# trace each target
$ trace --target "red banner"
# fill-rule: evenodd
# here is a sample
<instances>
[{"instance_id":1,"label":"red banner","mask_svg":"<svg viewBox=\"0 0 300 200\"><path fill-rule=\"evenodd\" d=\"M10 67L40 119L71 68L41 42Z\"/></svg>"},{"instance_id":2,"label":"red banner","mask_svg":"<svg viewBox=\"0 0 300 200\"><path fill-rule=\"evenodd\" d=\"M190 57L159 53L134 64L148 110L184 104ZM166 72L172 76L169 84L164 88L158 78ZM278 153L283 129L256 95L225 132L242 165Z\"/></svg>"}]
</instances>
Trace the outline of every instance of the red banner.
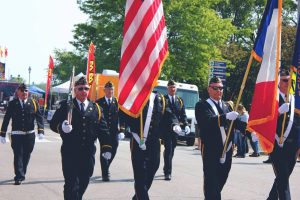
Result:
<instances>
[{"instance_id":1,"label":"red banner","mask_svg":"<svg viewBox=\"0 0 300 200\"><path fill-rule=\"evenodd\" d=\"M87 65L86 78L88 82L90 89L94 81L95 77L96 70L95 57L94 55L95 51L95 47L93 43L91 42L89 49L88 60ZM89 95L90 97L90 92Z\"/></svg>"},{"instance_id":2,"label":"red banner","mask_svg":"<svg viewBox=\"0 0 300 200\"><path fill-rule=\"evenodd\" d=\"M48 96L50 89L52 76L54 65L54 63L52 58L50 55L49 60L49 68L48 70L47 81L45 95L45 99L44 110L45 110L47 106L47 102Z\"/></svg>"}]
</instances>

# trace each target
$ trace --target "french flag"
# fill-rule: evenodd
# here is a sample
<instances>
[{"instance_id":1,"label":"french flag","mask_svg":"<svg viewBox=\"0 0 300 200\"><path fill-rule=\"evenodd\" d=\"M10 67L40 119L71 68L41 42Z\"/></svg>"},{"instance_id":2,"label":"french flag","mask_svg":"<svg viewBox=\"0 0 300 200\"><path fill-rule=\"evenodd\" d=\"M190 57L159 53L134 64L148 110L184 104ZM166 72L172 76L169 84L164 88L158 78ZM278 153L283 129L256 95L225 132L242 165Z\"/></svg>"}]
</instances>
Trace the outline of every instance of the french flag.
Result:
<instances>
[{"instance_id":1,"label":"french flag","mask_svg":"<svg viewBox=\"0 0 300 200\"><path fill-rule=\"evenodd\" d=\"M272 152L275 138L278 113L278 73L280 64L281 46L281 22L282 0L268 0L253 49L251 54L257 61L261 62L261 67L256 82L248 124L248 130L256 132L260 140L261 147L268 153Z\"/></svg>"},{"instance_id":2,"label":"french flag","mask_svg":"<svg viewBox=\"0 0 300 200\"><path fill-rule=\"evenodd\" d=\"M300 27L299 23L300 21L300 17L298 20L298 26L297 30L296 39L294 50L293 60L292 63L292 67L297 69L296 87L295 96L295 113L296 111L299 115L300 113Z\"/></svg>"}]
</instances>

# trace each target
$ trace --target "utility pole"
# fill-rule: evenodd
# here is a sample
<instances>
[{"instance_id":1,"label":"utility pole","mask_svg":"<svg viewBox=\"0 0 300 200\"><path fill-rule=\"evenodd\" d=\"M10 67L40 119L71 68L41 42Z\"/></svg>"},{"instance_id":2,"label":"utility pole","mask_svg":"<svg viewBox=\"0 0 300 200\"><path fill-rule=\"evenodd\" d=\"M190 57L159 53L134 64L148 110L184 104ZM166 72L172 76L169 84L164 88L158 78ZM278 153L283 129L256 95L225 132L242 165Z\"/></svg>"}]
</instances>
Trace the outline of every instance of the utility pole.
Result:
<instances>
[{"instance_id":1,"label":"utility pole","mask_svg":"<svg viewBox=\"0 0 300 200\"><path fill-rule=\"evenodd\" d=\"M29 81L28 86L30 86L30 76L31 70L32 70L30 66L29 66L28 70L29 74Z\"/></svg>"}]
</instances>

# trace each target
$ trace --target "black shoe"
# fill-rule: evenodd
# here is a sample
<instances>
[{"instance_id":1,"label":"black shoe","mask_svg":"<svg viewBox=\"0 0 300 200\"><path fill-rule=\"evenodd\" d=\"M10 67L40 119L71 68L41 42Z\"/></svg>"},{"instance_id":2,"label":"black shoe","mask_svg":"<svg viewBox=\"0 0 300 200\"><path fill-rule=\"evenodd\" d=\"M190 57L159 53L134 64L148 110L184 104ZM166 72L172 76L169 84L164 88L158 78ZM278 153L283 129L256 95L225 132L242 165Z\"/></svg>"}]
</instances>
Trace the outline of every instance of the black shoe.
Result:
<instances>
[{"instance_id":1,"label":"black shoe","mask_svg":"<svg viewBox=\"0 0 300 200\"><path fill-rule=\"evenodd\" d=\"M20 180L15 180L14 186L15 185L21 185L22 183L22 181Z\"/></svg>"},{"instance_id":2,"label":"black shoe","mask_svg":"<svg viewBox=\"0 0 300 200\"><path fill-rule=\"evenodd\" d=\"M237 155L236 158L245 158L245 155Z\"/></svg>"},{"instance_id":3,"label":"black shoe","mask_svg":"<svg viewBox=\"0 0 300 200\"><path fill-rule=\"evenodd\" d=\"M270 158L269 158L266 160L262 162L268 164L273 162L271 160Z\"/></svg>"},{"instance_id":4,"label":"black shoe","mask_svg":"<svg viewBox=\"0 0 300 200\"><path fill-rule=\"evenodd\" d=\"M110 177L107 175L103 176L102 177L102 181L107 182L111 181L110 180Z\"/></svg>"},{"instance_id":5,"label":"black shoe","mask_svg":"<svg viewBox=\"0 0 300 200\"><path fill-rule=\"evenodd\" d=\"M171 175L170 174L166 174L165 176L165 180L166 180L170 181L171 179Z\"/></svg>"},{"instance_id":6,"label":"black shoe","mask_svg":"<svg viewBox=\"0 0 300 200\"><path fill-rule=\"evenodd\" d=\"M250 157L259 157L261 155L258 153L253 153L248 156Z\"/></svg>"}]
</instances>

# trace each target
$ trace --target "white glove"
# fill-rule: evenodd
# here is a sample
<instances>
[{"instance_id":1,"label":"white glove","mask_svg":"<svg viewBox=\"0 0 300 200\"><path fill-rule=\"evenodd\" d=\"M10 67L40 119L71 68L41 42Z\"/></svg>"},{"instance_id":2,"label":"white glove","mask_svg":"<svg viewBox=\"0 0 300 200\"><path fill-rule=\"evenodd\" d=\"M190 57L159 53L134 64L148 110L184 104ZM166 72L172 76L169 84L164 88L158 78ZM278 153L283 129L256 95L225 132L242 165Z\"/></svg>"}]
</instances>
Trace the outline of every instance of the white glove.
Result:
<instances>
[{"instance_id":1,"label":"white glove","mask_svg":"<svg viewBox=\"0 0 300 200\"><path fill-rule=\"evenodd\" d=\"M185 134L188 135L191 131L189 126L185 126Z\"/></svg>"},{"instance_id":2,"label":"white glove","mask_svg":"<svg viewBox=\"0 0 300 200\"><path fill-rule=\"evenodd\" d=\"M123 140L125 138L125 134L122 132L121 131L118 135L118 140Z\"/></svg>"},{"instance_id":3,"label":"white glove","mask_svg":"<svg viewBox=\"0 0 300 200\"><path fill-rule=\"evenodd\" d=\"M226 114L226 119L231 120L235 120L238 116L239 115L238 112L232 111Z\"/></svg>"},{"instance_id":4,"label":"white glove","mask_svg":"<svg viewBox=\"0 0 300 200\"><path fill-rule=\"evenodd\" d=\"M173 127L173 131L178 134L180 134L178 135L182 134L182 130L180 126L178 125L174 125Z\"/></svg>"},{"instance_id":5,"label":"white glove","mask_svg":"<svg viewBox=\"0 0 300 200\"><path fill-rule=\"evenodd\" d=\"M0 135L0 140L2 144L5 144L6 142L6 138L1 136Z\"/></svg>"},{"instance_id":6,"label":"white glove","mask_svg":"<svg viewBox=\"0 0 300 200\"><path fill-rule=\"evenodd\" d=\"M146 144L144 143L143 143L138 146L142 149L140 150L144 150L142 151L146 150Z\"/></svg>"},{"instance_id":7,"label":"white glove","mask_svg":"<svg viewBox=\"0 0 300 200\"><path fill-rule=\"evenodd\" d=\"M62 128L63 132L68 133L70 133L72 130L72 125L69 125L68 121L66 119L62 124Z\"/></svg>"},{"instance_id":8,"label":"white glove","mask_svg":"<svg viewBox=\"0 0 300 200\"><path fill-rule=\"evenodd\" d=\"M43 140L44 138L44 134L38 134L38 138L39 140Z\"/></svg>"},{"instance_id":9,"label":"white glove","mask_svg":"<svg viewBox=\"0 0 300 200\"><path fill-rule=\"evenodd\" d=\"M107 160L111 159L112 154L110 153L112 152L104 152L106 153L102 153L102 156Z\"/></svg>"},{"instance_id":10,"label":"white glove","mask_svg":"<svg viewBox=\"0 0 300 200\"><path fill-rule=\"evenodd\" d=\"M258 140L258 138L255 132L252 132L251 134L251 138L253 142L257 142Z\"/></svg>"},{"instance_id":11,"label":"white glove","mask_svg":"<svg viewBox=\"0 0 300 200\"><path fill-rule=\"evenodd\" d=\"M289 103L285 103L283 104L279 107L278 112L281 114L285 113L289 111Z\"/></svg>"}]
</instances>

